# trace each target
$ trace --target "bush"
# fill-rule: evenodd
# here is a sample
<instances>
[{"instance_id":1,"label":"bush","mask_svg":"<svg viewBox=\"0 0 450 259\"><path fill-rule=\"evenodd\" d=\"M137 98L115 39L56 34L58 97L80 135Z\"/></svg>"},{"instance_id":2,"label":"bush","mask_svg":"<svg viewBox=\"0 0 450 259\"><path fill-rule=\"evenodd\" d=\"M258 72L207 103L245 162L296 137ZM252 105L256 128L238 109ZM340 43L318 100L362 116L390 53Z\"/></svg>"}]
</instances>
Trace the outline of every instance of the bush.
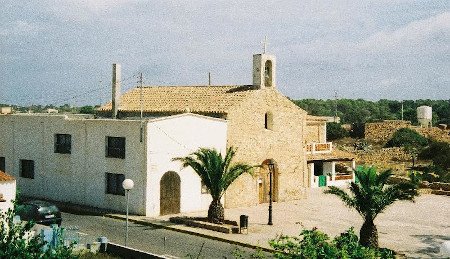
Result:
<instances>
[{"instance_id":1,"label":"bush","mask_svg":"<svg viewBox=\"0 0 450 259\"><path fill-rule=\"evenodd\" d=\"M327 140L334 140L341 139L348 136L349 135L348 131L343 128L342 128L341 124L333 122L329 123L327 123L326 127Z\"/></svg>"},{"instance_id":2,"label":"bush","mask_svg":"<svg viewBox=\"0 0 450 259\"><path fill-rule=\"evenodd\" d=\"M32 235L30 234L35 223L31 221L22 223L15 223L13 220L15 214L13 209L9 209L8 211L1 213L0 222L0 258L56 258L78 258L78 256L73 253L73 245L65 246L62 241L61 236L61 232L58 232L58 245L50 248L40 235Z\"/></svg>"},{"instance_id":3,"label":"bush","mask_svg":"<svg viewBox=\"0 0 450 259\"><path fill-rule=\"evenodd\" d=\"M350 137L355 138L364 138L365 136L365 124L363 123L352 123L351 131L349 133Z\"/></svg>"},{"instance_id":4,"label":"bush","mask_svg":"<svg viewBox=\"0 0 450 259\"><path fill-rule=\"evenodd\" d=\"M394 251L384 248L378 249L362 247L359 243L358 237L354 232L353 228L350 229L331 240L329 238L326 234L314 228L311 230L303 230L298 237L291 237L282 235L268 242L275 251L275 258L325 258L323 259L333 258L394 258Z\"/></svg>"},{"instance_id":5,"label":"bush","mask_svg":"<svg viewBox=\"0 0 450 259\"><path fill-rule=\"evenodd\" d=\"M428 144L428 140L424 137L415 131L409 128L401 128L395 132L392 138L387 142L385 146L388 147L403 147L407 149L411 149L415 148L419 150L426 146Z\"/></svg>"}]
</instances>

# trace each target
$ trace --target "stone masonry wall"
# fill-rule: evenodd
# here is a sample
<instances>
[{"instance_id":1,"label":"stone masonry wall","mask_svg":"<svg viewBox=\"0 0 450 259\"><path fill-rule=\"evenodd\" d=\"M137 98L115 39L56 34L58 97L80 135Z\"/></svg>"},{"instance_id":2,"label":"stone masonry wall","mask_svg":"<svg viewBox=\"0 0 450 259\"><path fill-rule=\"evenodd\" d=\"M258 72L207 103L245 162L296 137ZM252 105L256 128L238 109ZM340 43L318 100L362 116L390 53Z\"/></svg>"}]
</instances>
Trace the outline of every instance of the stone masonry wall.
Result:
<instances>
[{"instance_id":1,"label":"stone masonry wall","mask_svg":"<svg viewBox=\"0 0 450 259\"><path fill-rule=\"evenodd\" d=\"M437 128L438 127L424 128L411 125L411 122L407 121L391 120L393 121L386 121L374 123L365 123L365 139L378 143L386 143L393 135L398 129L403 128L409 128L413 129L424 136L428 138L434 139L438 141L450 142L450 130L446 130Z\"/></svg>"},{"instance_id":2,"label":"stone masonry wall","mask_svg":"<svg viewBox=\"0 0 450 259\"><path fill-rule=\"evenodd\" d=\"M371 141L378 143L387 142L399 128L407 128L411 127L411 123L409 121L393 120L391 121L387 121L372 123L365 123L365 139Z\"/></svg>"},{"instance_id":3,"label":"stone masonry wall","mask_svg":"<svg viewBox=\"0 0 450 259\"><path fill-rule=\"evenodd\" d=\"M275 160L279 174L278 185L278 201L297 199L305 197L305 187L307 186L306 171L305 149L303 141L306 113L276 91L271 89L257 90L250 100L245 101L228 113L228 146L237 147L235 162L242 161L254 165L260 165L267 159ZM243 175L232 184L225 195L225 207L231 207L255 205L259 203L259 193L258 184L259 172L264 168L256 168L253 175ZM264 124L264 116L266 112L273 112L273 130L265 129Z\"/></svg>"}]
</instances>

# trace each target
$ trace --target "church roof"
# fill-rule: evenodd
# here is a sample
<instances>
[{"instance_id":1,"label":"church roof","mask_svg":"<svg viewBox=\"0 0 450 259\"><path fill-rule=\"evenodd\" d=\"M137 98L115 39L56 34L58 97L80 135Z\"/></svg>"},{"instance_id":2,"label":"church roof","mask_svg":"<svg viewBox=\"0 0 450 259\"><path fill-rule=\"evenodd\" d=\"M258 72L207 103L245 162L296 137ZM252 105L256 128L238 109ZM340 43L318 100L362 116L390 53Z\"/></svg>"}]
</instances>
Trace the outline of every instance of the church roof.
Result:
<instances>
[{"instance_id":1,"label":"church roof","mask_svg":"<svg viewBox=\"0 0 450 259\"><path fill-rule=\"evenodd\" d=\"M236 85L232 86L147 86L142 88L142 100L144 112L183 112L188 111L192 112L215 113L228 113L229 109L241 102L258 89L252 85ZM120 98L120 103L119 110L124 111L140 111L140 101L141 89L137 87L132 89L125 93ZM100 111L110 111L112 106L111 101L98 109Z\"/></svg>"},{"instance_id":2,"label":"church roof","mask_svg":"<svg viewBox=\"0 0 450 259\"><path fill-rule=\"evenodd\" d=\"M5 181L11 181L15 180L15 178L8 174L7 174L4 172L0 170L0 182Z\"/></svg>"}]
</instances>

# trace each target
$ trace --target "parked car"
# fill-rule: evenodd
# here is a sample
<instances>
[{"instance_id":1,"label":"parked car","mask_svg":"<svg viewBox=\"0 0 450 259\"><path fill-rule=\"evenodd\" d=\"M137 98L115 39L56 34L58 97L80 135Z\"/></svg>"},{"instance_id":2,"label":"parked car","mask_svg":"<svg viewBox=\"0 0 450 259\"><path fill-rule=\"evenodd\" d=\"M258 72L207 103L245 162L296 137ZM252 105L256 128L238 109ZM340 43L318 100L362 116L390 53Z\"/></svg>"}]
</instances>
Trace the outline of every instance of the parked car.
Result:
<instances>
[{"instance_id":1,"label":"parked car","mask_svg":"<svg viewBox=\"0 0 450 259\"><path fill-rule=\"evenodd\" d=\"M60 226L62 221L61 214L60 210L53 204L45 201L37 200L32 200L24 202L17 207L16 214L20 216L21 220L28 221L33 221L38 224L47 225L56 224Z\"/></svg>"}]
</instances>

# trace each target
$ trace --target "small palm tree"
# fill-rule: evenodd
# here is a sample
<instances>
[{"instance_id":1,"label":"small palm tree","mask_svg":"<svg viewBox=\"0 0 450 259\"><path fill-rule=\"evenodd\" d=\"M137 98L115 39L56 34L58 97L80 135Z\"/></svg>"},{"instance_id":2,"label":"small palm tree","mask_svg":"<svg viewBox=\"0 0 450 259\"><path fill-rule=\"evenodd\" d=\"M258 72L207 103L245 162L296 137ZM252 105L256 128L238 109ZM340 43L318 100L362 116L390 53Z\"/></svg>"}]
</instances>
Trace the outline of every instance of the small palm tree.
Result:
<instances>
[{"instance_id":1,"label":"small palm tree","mask_svg":"<svg viewBox=\"0 0 450 259\"><path fill-rule=\"evenodd\" d=\"M220 224L224 222L224 209L220 200L223 195L229 186L241 175L248 172L250 173L253 166L242 163L230 164L236 152L235 148L229 147L224 157L214 149L202 148L185 157L179 157L172 159L175 161L182 161L182 168L190 167L198 174L202 181L208 189L213 199L208 210L208 220L211 222Z\"/></svg>"},{"instance_id":2,"label":"small palm tree","mask_svg":"<svg viewBox=\"0 0 450 259\"><path fill-rule=\"evenodd\" d=\"M378 173L374 167L359 167L354 171L359 183L352 182L349 188L351 195L343 190L334 186L330 186L324 193L337 195L347 206L356 209L363 218L364 222L360 230L360 242L362 246L378 248L378 233L375 225L374 220L378 214L383 212L388 206L399 200L407 200L414 201L414 197L418 195L417 186L417 181L413 179L414 174L411 177L411 181L398 183L397 184L387 185L387 181L392 174L390 170Z\"/></svg>"}]
</instances>

